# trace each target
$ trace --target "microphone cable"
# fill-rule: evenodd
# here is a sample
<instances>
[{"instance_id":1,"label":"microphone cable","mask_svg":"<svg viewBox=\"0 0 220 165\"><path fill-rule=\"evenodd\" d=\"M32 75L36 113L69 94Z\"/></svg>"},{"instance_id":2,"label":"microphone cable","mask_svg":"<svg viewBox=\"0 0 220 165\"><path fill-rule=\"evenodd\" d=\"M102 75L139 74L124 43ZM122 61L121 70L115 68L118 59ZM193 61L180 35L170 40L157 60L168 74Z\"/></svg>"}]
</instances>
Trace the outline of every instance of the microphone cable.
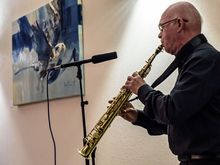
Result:
<instances>
[{"instance_id":1,"label":"microphone cable","mask_svg":"<svg viewBox=\"0 0 220 165\"><path fill-rule=\"evenodd\" d=\"M56 165L56 146L55 141L52 130L51 126L50 117L49 101L49 97L48 86L48 80L50 71L48 71L47 78L47 105L48 119L50 133L53 141L54 151L54 165Z\"/></svg>"}]
</instances>

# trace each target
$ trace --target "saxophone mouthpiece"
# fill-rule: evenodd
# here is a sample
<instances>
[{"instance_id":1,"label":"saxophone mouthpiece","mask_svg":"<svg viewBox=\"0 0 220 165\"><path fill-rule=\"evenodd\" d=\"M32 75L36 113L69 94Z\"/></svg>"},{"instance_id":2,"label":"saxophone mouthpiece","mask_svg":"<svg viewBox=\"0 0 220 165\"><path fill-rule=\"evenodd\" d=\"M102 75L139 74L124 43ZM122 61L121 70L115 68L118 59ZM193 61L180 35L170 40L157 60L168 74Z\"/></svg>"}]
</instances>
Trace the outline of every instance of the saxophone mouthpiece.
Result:
<instances>
[{"instance_id":1,"label":"saxophone mouthpiece","mask_svg":"<svg viewBox=\"0 0 220 165\"><path fill-rule=\"evenodd\" d=\"M162 45L158 46L158 47L155 52L155 54L159 54L158 53L162 52L163 48L163 45Z\"/></svg>"}]
</instances>

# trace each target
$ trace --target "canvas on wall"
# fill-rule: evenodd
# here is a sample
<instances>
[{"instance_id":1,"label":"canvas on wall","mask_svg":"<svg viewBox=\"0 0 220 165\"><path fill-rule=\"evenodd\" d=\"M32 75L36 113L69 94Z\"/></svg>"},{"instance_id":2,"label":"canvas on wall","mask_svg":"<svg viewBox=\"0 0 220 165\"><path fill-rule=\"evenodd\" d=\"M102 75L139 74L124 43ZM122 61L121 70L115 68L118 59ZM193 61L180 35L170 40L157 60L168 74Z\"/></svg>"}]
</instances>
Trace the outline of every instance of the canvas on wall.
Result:
<instances>
[{"instance_id":1,"label":"canvas on wall","mask_svg":"<svg viewBox=\"0 0 220 165\"><path fill-rule=\"evenodd\" d=\"M64 68L51 71L48 76L48 70L53 67L59 65L71 62L78 61L83 59L82 22L82 15L81 17L82 8L80 0L53 0L53 1L26 15L12 22L12 54L13 60L12 64L13 70L13 104L18 105L42 101L46 99L47 75L48 77L48 88L50 99L68 97L80 94L79 83L78 79L76 78L77 74L77 68L75 67Z\"/></svg>"}]
</instances>

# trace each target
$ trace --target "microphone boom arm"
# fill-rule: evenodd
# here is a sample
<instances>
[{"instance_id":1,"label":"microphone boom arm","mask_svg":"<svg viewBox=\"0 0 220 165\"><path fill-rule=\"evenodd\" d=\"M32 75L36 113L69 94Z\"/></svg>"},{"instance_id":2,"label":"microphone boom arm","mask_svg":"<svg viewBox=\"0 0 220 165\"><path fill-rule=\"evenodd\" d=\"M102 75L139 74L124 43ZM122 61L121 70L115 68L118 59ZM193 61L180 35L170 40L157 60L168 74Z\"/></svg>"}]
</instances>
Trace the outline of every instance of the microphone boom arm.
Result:
<instances>
[{"instance_id":1,"label":"microphone boom arm","mask_svg":"<svg viewBox=\"0 0 220 165\"><path fill-rule=\"evenodd\" d=\"M115 52L111 52L109 53L98 55L94 55L91 59L81 60L83 61L78 61L70 63L60 65L53 67L55 68L49 69L52 70L50 71L55 70L68 67L75 66L79 66L83 64L92 62L94 64L110 60L117 58L117 53Z\"/></svg>"}]
</instances>

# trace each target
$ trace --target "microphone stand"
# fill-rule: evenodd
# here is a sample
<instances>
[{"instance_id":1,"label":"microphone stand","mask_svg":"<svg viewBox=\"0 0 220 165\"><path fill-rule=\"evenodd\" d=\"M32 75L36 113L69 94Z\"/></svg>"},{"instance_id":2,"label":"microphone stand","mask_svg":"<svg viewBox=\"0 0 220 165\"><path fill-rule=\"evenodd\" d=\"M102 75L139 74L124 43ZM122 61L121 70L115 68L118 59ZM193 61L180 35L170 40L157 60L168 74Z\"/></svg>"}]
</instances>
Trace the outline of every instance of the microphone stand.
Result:
<instances>
[{"instance_id":1,"label":"microphone stand","mask_svg":"<svg viewBox=\"0 0 220 165\"><path fill-rule=\"evenodd\" d=\"M82 115L83 127L84 139L87 135L86 130L85 116L85 112L84 108L88 103L88 101L84 101L83 99L82 84L82 76L81 65L85 63L89 63L91 62L95 64L98 63L117 58L117 53L115 52L110 52L112 53L108 53L99 55L92 56L92 58L91 59L81 60L83 61L78 61L70 63L59 65L54 67L54 68L47 70L50 71L58 69L65 68L73 66L77 66L78 68L77 75L78 80L79 78L80 87L81 103ZM96 148L95 148L92 154L92 157L93 165L95 165L95 152ZM90 160L86 159L86 165L89 165L89 161ZM83 144L85 145L86 143L83 139Z\"/></svg>"},{"instance_id":2,"label":"microphone stand","mask_svg":"<svg viewBox=\"0 0 220 165\"><path fill-rule=\"evenodd\" d=\"M83 99L82 84L82 75L81 64L83 63L78 63L80 64L76 65L78 69L77 74L77 78L79 79L80 87L81 103L82 115L83 127L84 139L87 136L86 129L85 112L85 105L88 105L88 101L84 101ZM95 149L94 152L92 154L92 159L93 165L95 165ZM89 160L87 159L85 159L86 165L89 165ZM83 139L83 144L85 145L86 143Z\"/></svg>"}]
</instances>

